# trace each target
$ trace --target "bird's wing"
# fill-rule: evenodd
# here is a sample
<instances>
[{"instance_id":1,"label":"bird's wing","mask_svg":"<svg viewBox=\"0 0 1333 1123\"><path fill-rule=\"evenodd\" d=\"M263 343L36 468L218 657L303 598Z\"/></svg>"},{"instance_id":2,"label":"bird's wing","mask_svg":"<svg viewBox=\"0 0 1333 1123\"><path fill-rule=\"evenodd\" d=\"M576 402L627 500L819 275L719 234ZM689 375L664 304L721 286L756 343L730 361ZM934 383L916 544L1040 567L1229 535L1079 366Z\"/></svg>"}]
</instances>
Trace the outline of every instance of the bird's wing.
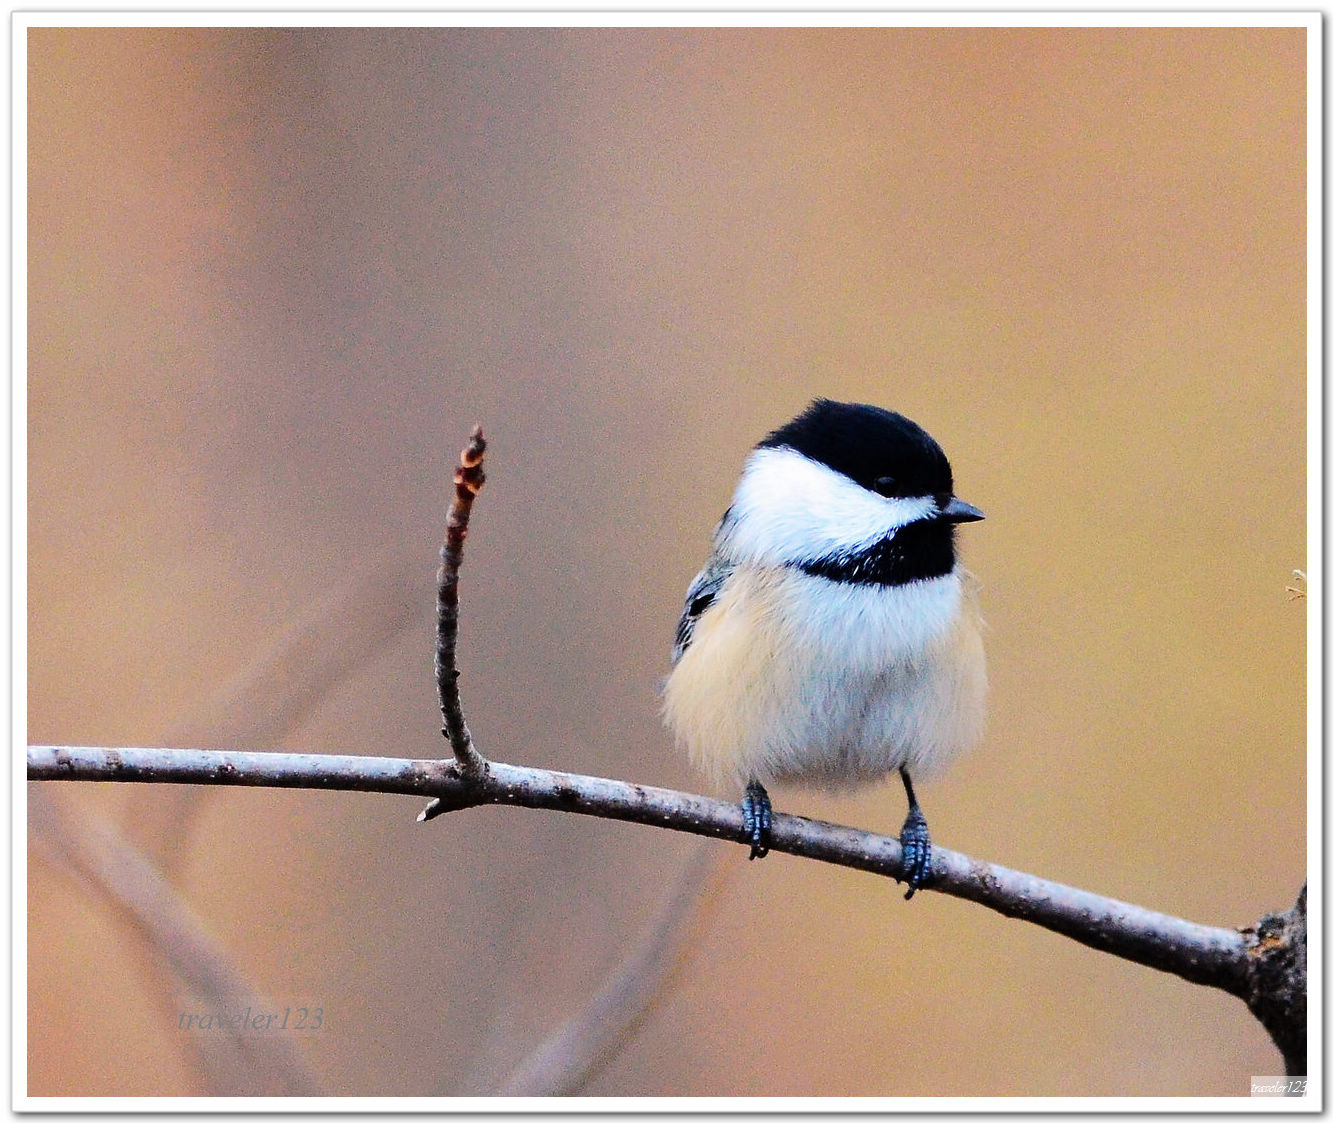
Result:
<instances>
[{"instance_id":1,"label":"bird's wing","mask_svg":"<svg viewBox=\"0 0 1333 1123\"><path fill-rule=\"evenodd\" d=\"M672 663L677 662L690 645L696 623L713 602L724 584L735 568L735 564L715 556L694 579L687 592L684 610L677 626L675 643L672 656Z\"/></svg>"}]
</instances>

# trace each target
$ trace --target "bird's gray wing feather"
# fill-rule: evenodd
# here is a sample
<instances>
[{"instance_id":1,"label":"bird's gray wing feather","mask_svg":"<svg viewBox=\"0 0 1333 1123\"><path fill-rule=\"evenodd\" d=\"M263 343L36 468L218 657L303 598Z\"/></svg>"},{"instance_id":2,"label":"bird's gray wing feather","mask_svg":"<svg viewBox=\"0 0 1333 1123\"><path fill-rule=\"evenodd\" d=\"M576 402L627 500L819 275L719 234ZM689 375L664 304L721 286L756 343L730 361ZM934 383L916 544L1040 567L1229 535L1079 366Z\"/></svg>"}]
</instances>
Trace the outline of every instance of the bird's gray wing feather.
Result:
<instances>
[{"instance_id":1,"label":"bird's gray wing feather","mask_svg":"<svg viewBox=\"0 0 1333 1123\"><path fill-rule=\"evenodd\" d=\"M736 567L733 563L714 556L694 580L687 591L684 611L678 623L672 657L672 663L677 662L690 645L696 623L712 604L724 584Z\"/></svg>"}]
</instances>

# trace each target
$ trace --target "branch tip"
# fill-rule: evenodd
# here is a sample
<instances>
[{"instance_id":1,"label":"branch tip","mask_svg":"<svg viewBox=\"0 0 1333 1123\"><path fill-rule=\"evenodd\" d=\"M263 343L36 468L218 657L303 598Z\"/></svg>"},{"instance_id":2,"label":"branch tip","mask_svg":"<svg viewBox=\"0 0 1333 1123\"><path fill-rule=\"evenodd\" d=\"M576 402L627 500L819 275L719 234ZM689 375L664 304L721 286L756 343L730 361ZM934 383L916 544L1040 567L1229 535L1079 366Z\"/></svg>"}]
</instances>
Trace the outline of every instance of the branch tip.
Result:
<instances>
[{"instance_id":1,"label":"branch tip","mask_svg":"<svg viewBox=\"0 0 1333 1123\"><path fill-rule=\"evenodd\" d=\"M480 465L484 457L486 442L481 425L477 424L473 428L470 435L468 444L463 450L460 456L460 466L464 469L469 469Z\"/></svg>"}]
</instances>

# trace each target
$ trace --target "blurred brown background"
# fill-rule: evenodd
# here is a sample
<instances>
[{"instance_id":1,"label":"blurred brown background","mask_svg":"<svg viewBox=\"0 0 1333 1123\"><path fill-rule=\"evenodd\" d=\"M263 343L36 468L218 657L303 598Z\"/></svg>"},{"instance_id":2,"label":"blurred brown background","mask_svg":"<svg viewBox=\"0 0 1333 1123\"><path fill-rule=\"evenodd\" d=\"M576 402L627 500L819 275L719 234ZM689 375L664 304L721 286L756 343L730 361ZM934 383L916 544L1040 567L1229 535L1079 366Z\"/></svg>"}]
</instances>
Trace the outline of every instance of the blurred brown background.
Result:
<instances>
[{"instance_id":1,"label":"blurred brown background","mask_svg":"<svg viewBox=\"0 0 1333 1123\"><path fill-rule=\"evenodd\" d=\"M1302 29L438 30L48 30L29 33L29 738L32 743L208 745L423 756L442 755L431 670L432 583L450 468L474 420L494 442L463 575L463 696L481 749L497 758L698 789L655 712L678 608L749 445L818 394L880 403L918 419L950 452L960 493L990 516L962 534L967 563L983 581L993 685L990 731L978 752L921 795L939 844L1207 923L1241 925L1292 902L1305 874L1305 606L1283 592L1305 554L1305 33ZM404 798L254 790L61 787L39 798L109 823L167 868L202 924L259 993L324 1009L324 1027L291 1042L322 1092L424 1096L486 1087L587 997L656 913L695 844L667 832L544 813L479 808L421 826ZM732 873L669 993L585 1089L595 1095L1248 1095L1248 1076L1278 1071L1278 1054L1240 1002L930 893L906 905L894 883L777 855L759 864L717 844ZM186 1009L150 935L36 836L28 867L30 1094L205 1094L219 1089L177 1018ZM778 808L896 832L903 796L892 786L846 800L775 790Z\"/></svg>"}]
</instances>

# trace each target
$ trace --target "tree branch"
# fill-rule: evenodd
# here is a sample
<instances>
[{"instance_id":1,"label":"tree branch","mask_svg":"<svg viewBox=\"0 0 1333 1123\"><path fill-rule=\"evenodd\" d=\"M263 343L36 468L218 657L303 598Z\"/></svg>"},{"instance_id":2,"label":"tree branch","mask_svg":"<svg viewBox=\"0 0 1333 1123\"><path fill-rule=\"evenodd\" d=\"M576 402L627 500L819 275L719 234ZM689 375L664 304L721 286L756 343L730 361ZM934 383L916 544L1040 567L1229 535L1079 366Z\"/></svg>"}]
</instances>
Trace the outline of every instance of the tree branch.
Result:
<instances>
[{"instance_id":1,"label":"tree branch","mask_svg":"<svg viewBox=\"0 0 1333 1123\"><path fill-rule=\"evenodd\" d=\"M634 822L747 844L738 805L687 793L598 777L492 762L481 777L465 777L458 762L375 757L139 748L28 747L29 780L104 781L327 789L433 796L451 810L493 803L553 810ZM1086 945L1244 997L1250 972L1245 938L1236 930L1201 925L1026 874L937 847L935 891L966 899L1068 936ZM897 878L902 874L901 848L896 838L778 812L773 816L772 850Z\"/></svg>"},{"instance_id":2,"label":"tree branch","mask_svg":"<svg viewBox=\"0 0 1333 1123\"><path fill-rule=\"evenodd\" d=\"M1265 1027L1283 1055L1288 1076L1308 1075L1307 1034L1307 917L1306 888L1304 884L1293 907L1282 913L1266 915L1254 926L1240 930L1246 944L1247 984L1242 996L1252 1012Z\"/></svg>"},{"instance_id":3,"label":"tree branch","mask_svg":"<svg viewBox=\"0 0 1333 1123\"><path fill-rule=\"evenodd\" d=\"M440 553L440 565L437 577L437 638L435 670L443 724L442 733L448 738L455 758L465 776L484 775L487 762L475 747L462 710L456 661L459 604L458 591L459 571L473 502L485 481L483 466L486 444L480 425L473 429L453 476L454 492L446 520L446 539ZM432 803L421 813L420 820L431 818L449 808Z\"/></svg>"}]
</instances>

